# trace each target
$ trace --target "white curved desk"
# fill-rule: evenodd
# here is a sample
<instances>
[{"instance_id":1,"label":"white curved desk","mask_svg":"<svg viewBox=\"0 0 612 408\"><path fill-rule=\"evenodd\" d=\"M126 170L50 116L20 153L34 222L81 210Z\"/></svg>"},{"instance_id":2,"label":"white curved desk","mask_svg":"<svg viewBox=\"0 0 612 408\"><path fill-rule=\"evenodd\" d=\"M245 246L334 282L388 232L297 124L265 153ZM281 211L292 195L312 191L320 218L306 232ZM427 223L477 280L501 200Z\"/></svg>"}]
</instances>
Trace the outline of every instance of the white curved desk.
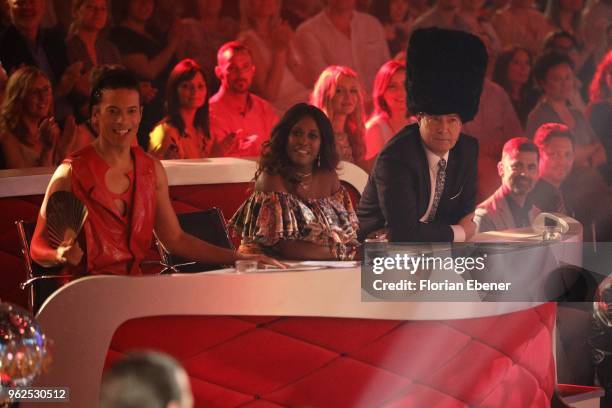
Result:
<instances>
[{"instance_id":1,"label":"white curved desk","mask_svg":"<svg viewBox=\"0 0 612 408\"><path fill-rule=\"evenodd\" d=\"M133 318L164 315L233 315L310 316L411 320L442 320L503 314L532 307L538 303L507 303L361 302L359 268L297 272L269 272L238 275L227 271L185 275L134 277L97 276L83 278L68 284L51 296L41 309L37 319L49 339L53 340L53 363L50 371L37 379L36 386L65 386L70 388L71 407L93 407L97 402L101 377L106 354L113 334L122 323Z\"/></svg>"}]
</instances>

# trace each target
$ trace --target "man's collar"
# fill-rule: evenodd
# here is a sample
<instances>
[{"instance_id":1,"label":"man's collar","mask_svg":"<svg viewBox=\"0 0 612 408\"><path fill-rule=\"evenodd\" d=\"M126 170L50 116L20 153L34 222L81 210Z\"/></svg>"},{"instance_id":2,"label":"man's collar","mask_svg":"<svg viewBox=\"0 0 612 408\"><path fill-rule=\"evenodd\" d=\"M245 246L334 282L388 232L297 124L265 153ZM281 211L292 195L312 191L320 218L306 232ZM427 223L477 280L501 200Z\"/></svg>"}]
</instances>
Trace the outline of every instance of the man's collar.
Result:
<instances>
[{"instance_id":1,"label":"man's collar","mask_svg":"<svg viewBox=\"0 0 612 408\"><path fill-rule=\"evenodd\" d=\"M421 139L421 141L422 145L425 151L428 164L429 168L434 170L437 171L437 169L438 163L441 158L441 157L431 151L425 144ZM444 154L442 158L448 163L449 152L448 151Z\"/></svg>"}]
</instances>

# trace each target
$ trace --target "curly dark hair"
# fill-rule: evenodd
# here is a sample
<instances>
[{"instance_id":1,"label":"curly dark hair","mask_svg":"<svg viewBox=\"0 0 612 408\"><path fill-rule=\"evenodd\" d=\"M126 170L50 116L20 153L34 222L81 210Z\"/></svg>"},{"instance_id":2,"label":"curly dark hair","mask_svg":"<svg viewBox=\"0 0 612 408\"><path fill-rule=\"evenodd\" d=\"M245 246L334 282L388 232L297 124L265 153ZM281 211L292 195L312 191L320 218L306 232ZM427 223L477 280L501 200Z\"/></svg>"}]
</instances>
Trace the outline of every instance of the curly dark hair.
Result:
<instances>
[{"instance_id":1,"label":"curly dark hair","mask_svg":"<svg viewBox=\"0 0 612 408\"><path fill-rule=\"evenodd\" d=\"M575 65L569 56L552 51L543 54L537 58L534 64L533 71L534 78L536 79L538 86L541 87L541 83L545 81L548 73L550 69L559 65L565 64L569 66L573 71Z\"/></svg>"},{"instance_id":2,"label":"curly dark hair","mask_svg":"<svg viewBox=\"0 0 612 408\"><path fill-rule=\"evenodd\" d=\"M300 181L294 170L294 165L287 154L287 143L290 132L294 125L304 117L309 116L315 121L319 130L321 141L318 158L315 164L315 169L333 171L338 167L339 157L336 149L333 130L331 123L325 114L315 106L304 103L299 103L288 109L272 131L270 140L264 143L256 174L255 179L263 172L273 175L279 175L291 184L296 184Z\"/></svg>"}]
</instances>

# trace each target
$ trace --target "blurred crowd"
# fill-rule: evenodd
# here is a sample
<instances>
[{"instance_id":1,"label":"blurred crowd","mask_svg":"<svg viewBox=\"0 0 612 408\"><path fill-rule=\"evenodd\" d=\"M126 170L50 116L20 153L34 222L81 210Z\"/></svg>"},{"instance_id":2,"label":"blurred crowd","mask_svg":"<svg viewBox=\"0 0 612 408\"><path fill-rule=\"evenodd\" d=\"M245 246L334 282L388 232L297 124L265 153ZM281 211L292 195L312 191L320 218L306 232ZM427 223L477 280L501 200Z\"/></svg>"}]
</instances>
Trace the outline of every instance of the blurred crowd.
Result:
<instances>
[{"instance_id":1,"label":"blurred crowd","mask_svg":"<svg viewBox=\"0 0 612 408\"><path fill-rule=\"evenodd\" d=\"M468 31L481 37L489 54L489 68L478 116L463 129L480 140L481 183L486 187L488 169L499 160L502 145L513 136L532 137L541 123L554 122L568 125L577 142L576 163L600 169L604 178L611 180L607 158L612 152L610 116L612 5L609 0L493 0L388 0L375 2L351 0L306 1L256 0L221 1L217 0L73 0L8 0L2 10L0 44L3 99L0 111L0 142L3 168L51 166L97 137L96 123L90 123L87 102L90 84L102 64L121 64L134 72L140 80L144 109L138 142L145 150L162 159L258 155L279 117L292 105L307 101L323 110L332 122L340 159L353 162L368 171L380 148L404 126L414 121L414 112L406 112L405 51L413 29L434 26Z\"/></svg>"}]
</instances>

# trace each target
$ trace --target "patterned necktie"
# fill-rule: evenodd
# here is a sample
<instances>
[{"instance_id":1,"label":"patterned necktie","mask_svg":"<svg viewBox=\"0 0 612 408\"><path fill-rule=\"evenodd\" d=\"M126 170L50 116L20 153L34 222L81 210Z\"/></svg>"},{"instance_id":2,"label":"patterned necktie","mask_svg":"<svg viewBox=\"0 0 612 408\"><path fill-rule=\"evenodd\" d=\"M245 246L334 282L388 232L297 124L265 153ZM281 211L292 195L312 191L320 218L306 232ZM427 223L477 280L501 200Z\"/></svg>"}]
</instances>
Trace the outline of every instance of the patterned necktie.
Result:
<instances>
[{"instance_id":1,"label":"patterned necktie","mask_svg":"<svg viewBox=\"0 0 612 408\"><path fill-rule=\"evenodd\" d=\"M433 201L432 206L427 219L428 223L434 221L436 213L442 194L444 190L445 183L446 167L446 159L441 158L438 163L438 172L437 170L435 189Z\"/></svg>"}]
</instances>

